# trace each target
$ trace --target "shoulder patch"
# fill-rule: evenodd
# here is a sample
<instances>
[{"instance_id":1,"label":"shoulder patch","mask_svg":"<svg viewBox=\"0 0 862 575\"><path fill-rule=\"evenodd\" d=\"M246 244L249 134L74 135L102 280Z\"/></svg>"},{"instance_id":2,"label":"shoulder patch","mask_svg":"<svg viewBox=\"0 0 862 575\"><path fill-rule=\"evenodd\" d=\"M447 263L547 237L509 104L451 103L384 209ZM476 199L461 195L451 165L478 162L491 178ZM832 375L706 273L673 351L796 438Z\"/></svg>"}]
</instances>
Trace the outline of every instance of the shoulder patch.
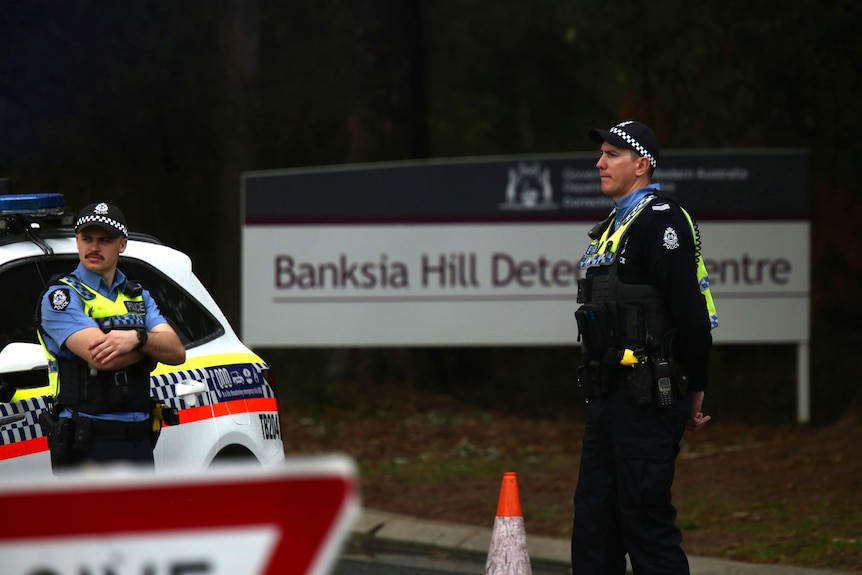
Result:
<instances>
[{"instance_id":1,"label":"shoulder patch","mask_svg":"<svg viewBox=\"0 0 862 575\"><path fill-rule=\"evenodd\" d=\"M658 212L670 211L671 207L667 202L663 202L661 203L653 204L651 207L653 211Z\"/></svg>"},{"instance_id":2,"label":"shoulder patch","mask_svg":"<svg viewBox=\"0 0 862 575\"><path fill-rule=\"evenodd\" d=\"M664 232L663 241L663 246L668 250L674 250L679 247L679 239L677 234L673 227L667 227Z\"/></svg>"},{"instance_id":3,"label":"shoulder patch","mask_svg":"<svg viewBox=\"0 0 862 575\"><path fill-rule=\"evenodd\" d=\"M57 288L51 292L50 299L52 308L56 311L63 311L68 307L70 300L69 288Z\"/></svg>"}]
</instances>

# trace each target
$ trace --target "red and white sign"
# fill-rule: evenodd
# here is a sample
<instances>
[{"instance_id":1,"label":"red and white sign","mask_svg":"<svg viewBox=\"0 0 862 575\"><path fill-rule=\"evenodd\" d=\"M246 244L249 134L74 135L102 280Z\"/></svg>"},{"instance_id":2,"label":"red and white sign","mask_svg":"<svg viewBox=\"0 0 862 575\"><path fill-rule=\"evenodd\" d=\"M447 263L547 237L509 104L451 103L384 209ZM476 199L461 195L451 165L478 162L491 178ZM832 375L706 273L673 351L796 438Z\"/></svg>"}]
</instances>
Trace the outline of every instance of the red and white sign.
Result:
<instances>
[{"instance_id":1,"label":"red and white sign","mask_svg":"<svg viewBox=\"0 0 862 575\"><path fill-rule=\"evenodd\" d=\"M357 477L353 460L339 456L289 459L280 467L239 466L219 467L203 473L157 474L118 469L34 480L18 478L0 483L0 509L5 520L0 523L0 561L5 575L106 575L243 575L322 574L330 571L359 509Z\"/></svg>"}]
</instances>

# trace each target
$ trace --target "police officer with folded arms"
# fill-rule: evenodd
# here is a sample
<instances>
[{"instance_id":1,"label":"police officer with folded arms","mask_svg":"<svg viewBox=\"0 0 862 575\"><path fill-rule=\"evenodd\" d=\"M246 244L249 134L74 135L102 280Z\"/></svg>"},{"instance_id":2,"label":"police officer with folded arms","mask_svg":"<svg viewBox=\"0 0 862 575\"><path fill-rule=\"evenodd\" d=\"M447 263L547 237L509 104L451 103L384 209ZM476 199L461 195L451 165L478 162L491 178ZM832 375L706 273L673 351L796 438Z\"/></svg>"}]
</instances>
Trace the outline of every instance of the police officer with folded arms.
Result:
<instances>
[{"instance_id":1,"label":"police officer with folded arms","mask_svg":"<svg viewBox=\"0 0 862 575\"><path fill-rule=\"evenodd\" d=\"M711 329L718 324L695 222L679 204L661 194L660 185L651 181L660 156L659 140L648 126L635 121L623 121L606 130L591 129L588 136L601 146L597 166L603 194L613 199L615 206L607 218L591 230L589 245L581 261L576 317L583 354L577 378L588 405L578 482L574 498L575 510L572 541L572 566L574 575L624 575L628 553L635 574L688 574L689 568L671 499L675 460L684 431L701 429L711 418L701 412L707 381L707 366L712 344Z\"/></svg>"},{"instance_id":2,"label":"police officer with folded arms","mask_svg":"<svg viewBox=\"0 0 862 575\"><path fill-rule=\"evenodd\" d=\"M75 225L79 264L71 274L53 281L42 297L39 309L39 336L49 358L49 375L55 388L54 405L40 420L48 437L54 471L90 463L100 464L124 462L152 468L154 447L160 422L153 420L156 405L150 395L150 373L158 362L177 366L185 361L185 349L176 333L161 314L149 292L117 268L119 257L127 247L128 232L123 212L114 205L99 201L89 205L79 213Z\"/></svg>"}]
</instances>

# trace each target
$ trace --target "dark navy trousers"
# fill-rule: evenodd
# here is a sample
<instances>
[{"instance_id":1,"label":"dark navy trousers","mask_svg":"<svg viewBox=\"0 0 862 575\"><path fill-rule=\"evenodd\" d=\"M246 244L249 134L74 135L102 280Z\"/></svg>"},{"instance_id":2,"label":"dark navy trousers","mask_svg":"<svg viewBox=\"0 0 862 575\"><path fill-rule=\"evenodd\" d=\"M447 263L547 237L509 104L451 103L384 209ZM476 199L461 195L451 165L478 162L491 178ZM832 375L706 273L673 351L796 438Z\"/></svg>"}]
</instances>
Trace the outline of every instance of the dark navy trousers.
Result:
<instances>
[{"instance_id":1,"label":"dark navy trousers","mask_svg":"<svg viewBox=\"0 0 862 575\"><path fill-rule=\"evenodd\" d=\"M690 397L676 398L672 406L660 409L656 404L637 405L629 388L625 385L605 398L592 398L588 404L579 477L574 500L575 512L572 541L572 575L623 575L626 570L625 554L629 554L635 575L686 575L690 573L687 559L680 546L683 535L675 524L677 511L671 503L671 489L674 477L674 465L691 407Z\"/></svg>"},{"instance_id":2,"label":"dark navy trousers","mask_svg":"<svg viewBox=\"0 0 862 575\"><path fill-rule=\"evenodd\" d=\"M127 440L123 441L94 439L91 444L89 451L83 459L90 462L101 463L128 463L146 467L154 467L153 445L151 440Z\"/></svg>"}]
</instances>

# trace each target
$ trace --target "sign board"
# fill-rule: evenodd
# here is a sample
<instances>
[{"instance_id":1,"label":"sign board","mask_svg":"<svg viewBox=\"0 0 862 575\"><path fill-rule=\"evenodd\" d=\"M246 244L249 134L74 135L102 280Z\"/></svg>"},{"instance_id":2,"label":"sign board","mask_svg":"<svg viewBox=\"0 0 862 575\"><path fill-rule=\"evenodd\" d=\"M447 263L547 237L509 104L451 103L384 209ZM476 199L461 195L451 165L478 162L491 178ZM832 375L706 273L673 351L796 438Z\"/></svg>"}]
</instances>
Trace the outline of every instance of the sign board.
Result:
<instances>
[{"instance_id":1,"label":"sign board","mask_svg":"<svg viewBox=\"0 0 862 575\"><path fill-rule=\"evenodd\" d=\"M338 456L287 460L283 466L265 469L256 465L224 466L192 474L157 474L121 469L31 480L23 477L0 482L0 506L7 521L0 522L0 561L5 575L103 575L227 575L324 574L334 566L341 546L359 511L355 468L351 460Z\"/></svg>"},{"instance_id":2,"label":"sign board","mask_svg":"<svg viewBox=\"0 0 862 575\"><path fill-rule=\"evenodd\" d=\"M588 244L587 232L610 211L613 202L601 193L594 154L561 155L374 164L245 173L243 179L242 338L252 346L572 345L578 337L574 317L579 260ZM810 258L806 153L798 150L665 151L655 177L663 192L679 200L698 222L720 324L713 334L717 343L780 342L808 341L809 324Z\"/></svg>"}]
</instances>

